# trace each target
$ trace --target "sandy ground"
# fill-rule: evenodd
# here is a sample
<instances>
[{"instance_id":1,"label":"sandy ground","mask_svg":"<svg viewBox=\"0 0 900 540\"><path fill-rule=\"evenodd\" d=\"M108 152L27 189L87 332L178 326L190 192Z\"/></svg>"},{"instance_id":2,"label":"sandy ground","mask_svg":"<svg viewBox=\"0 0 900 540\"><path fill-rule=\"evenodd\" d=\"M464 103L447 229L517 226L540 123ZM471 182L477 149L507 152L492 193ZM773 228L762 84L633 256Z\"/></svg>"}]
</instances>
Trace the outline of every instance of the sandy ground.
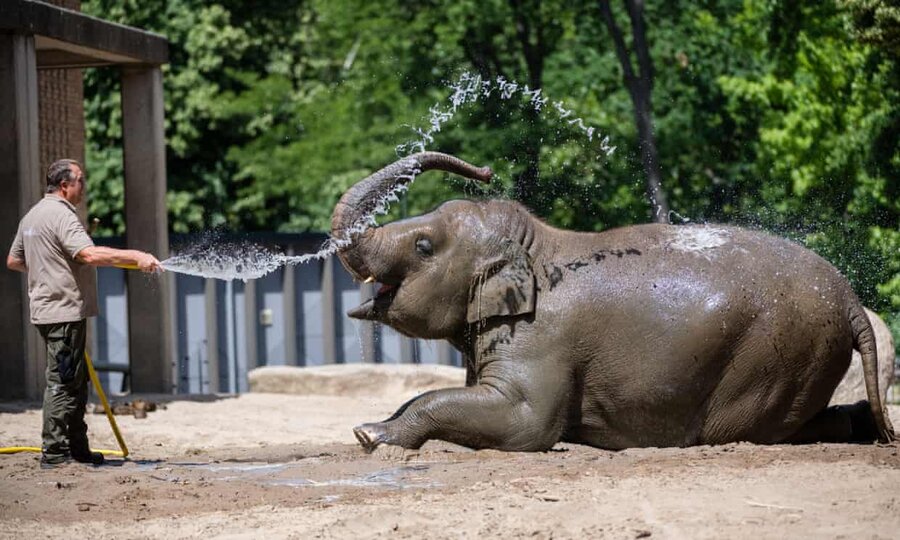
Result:
<instances>
[{"instance_id":1,"label":"sandy ground","mask_svg":"<svg viewBox=\"0 0 900 540\"><path fill-rule=\"evenodd\" d=\"M412 377L388 368L361 374L358 367L317 374L316 384L289 384L281 390L308 391L311 386L326 395L258 393L210 398L164 398L165 409L152 412L144 419L116 416L131 452L131 459L96 468L77 464L41 471L35 454L0 455L0 538L300 538L750 538L900 538L900 445L860 445L759 446L743 444L683 449L638 449L615 452L562 443L549 452L526 454L469 450L443 443L429 443L417 453L390 448L367 455L356 444L350 429L360 422L382 419L419 390L441 384L441 376ZM40 409L37 403L0 403L0 446L39 445ZM104 415L87 416L94 448L117 448ZM396 384L383 385L385 372ZM897 425L900 407L891 407Z\"/></svg>"}]
</instances>

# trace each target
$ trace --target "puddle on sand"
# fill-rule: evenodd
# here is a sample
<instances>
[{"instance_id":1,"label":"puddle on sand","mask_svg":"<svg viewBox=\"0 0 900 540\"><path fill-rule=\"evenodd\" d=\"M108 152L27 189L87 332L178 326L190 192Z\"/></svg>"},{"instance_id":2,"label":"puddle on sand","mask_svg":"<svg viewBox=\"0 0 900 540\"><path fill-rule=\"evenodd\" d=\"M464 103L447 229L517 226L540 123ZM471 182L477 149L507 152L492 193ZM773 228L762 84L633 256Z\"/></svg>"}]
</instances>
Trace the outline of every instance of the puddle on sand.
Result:
<instances>
[{"instance_id":1,"label":"puddle on sand","mask_svg":"<svg viewBox=\"0 0 900 540\"><path fill-rule=\"evenodd\" d=\"M168 463L163 466L149 467L141 467L144 471L156 473L151 477L161 481L182 482L184 477L178 470L204 471L203 480L207 482L248 481L264 485L295 487L319 487L342 486L394 489L423 488L441 487L441 484L432 480L425 474L430 469L428 465L414 465L391 468L349 477L324 480L315 480L302 477L297 474L301 465L298 461L289 463L253 463L234 465L219 463ZM308 465L308 460L303 464Z\"/></svg>"},{"instance_id":2,"label":"puddle on sand","mask_svg":"<svg viewBox=\"0 0 900 540\"><path fill-rule=\"evenodd\" d=\"M423 465L407 466L383 470L351 478L320 481L315 481L307 479L282 479L270 481L268 485L299 487L347 486L358 487L377 487L395 489L420 488L429 488L440 487L440 483L430 480L426 477L417 473L427 471L428 467Z\"/></svg>"}]
</instances>

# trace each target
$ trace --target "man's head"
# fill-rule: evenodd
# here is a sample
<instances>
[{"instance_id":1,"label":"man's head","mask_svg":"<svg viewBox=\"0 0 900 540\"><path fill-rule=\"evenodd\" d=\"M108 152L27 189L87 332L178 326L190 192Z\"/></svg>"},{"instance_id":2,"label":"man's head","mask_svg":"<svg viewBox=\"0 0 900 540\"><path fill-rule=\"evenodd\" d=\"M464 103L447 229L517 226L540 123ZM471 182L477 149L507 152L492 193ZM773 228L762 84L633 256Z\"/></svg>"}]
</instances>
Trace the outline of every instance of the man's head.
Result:
<instances>
[{"instance_id":1,"label":"man's head","mask_svg":"<svg viewBox=\"0 0 900 540\"><path fill-rule=\"evenodd\" d=\"M71 159L60 159L51 164L48 169L46 178L47 186L47 193L53 193L65 199L74 205L78 205L83 199L85 190L83 169L80 163Z\"/></svg>"}]
</instances>

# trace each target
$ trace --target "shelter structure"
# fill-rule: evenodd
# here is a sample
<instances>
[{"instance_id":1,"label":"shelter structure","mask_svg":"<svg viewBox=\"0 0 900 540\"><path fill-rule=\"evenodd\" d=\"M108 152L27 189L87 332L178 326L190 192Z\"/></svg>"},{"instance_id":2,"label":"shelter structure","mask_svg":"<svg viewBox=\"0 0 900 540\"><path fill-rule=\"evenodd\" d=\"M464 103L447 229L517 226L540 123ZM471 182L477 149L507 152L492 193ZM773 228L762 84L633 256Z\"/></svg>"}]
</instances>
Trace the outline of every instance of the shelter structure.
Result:
<instances>
[{"instance_id":1,"label":"shelter structure","mask_svg":"<svg viewBox=\"0 0 900 540\"><path fill-rule=\"evenodd\" d=\"M29 0L1 0L0 5L0 179L4 194L0 199L0 237L8 250L21 217L43 194L43 172L50 161L64 156L83 160L84 127L81 67L116 66L121 71L125 198L126 246L151 252L163 260L168 254L162 65L168 61L168 41L162 36L79 13L80 0L61 0L51 3ZM171 392L173 388L173 277L149 278L137 272L127 273L129 348L132 390L140 392ZM30 321L25 277L4 268L0 273L0 304L4 309L0 324L0 399L39 398L42 392L46 359L41 340Z\"/></svg>"}]
</instances>

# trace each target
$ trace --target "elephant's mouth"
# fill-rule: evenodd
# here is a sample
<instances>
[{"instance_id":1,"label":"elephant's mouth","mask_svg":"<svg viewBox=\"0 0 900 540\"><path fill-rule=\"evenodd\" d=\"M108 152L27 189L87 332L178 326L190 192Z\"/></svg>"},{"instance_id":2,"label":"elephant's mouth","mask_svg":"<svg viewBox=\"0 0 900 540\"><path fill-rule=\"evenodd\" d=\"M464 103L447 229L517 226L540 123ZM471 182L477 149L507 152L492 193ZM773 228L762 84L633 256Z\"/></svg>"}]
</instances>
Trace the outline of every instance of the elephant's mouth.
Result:
<instances>
[{"instance_id":1,"label":"elephant's mouth","mask_svg":"<svg viewBox=\"0 0 900 540\"><path fill-rule=\"evenodd\" d=\"M400 285L382 284L376 293L376 297L392 294Z\"/></svg>"},{"instance_id":2,"label":"elephant's mouth","mask_svg":"<svg viewBox=\"0 0 900 540\"><path fill-rule=\"evenodd\" d=\"M349 317L364 320L380 320L383 318L396 295L401 284L392 284L382 283L374 296L348 312Z\"/></svg>"}]
</instances>

